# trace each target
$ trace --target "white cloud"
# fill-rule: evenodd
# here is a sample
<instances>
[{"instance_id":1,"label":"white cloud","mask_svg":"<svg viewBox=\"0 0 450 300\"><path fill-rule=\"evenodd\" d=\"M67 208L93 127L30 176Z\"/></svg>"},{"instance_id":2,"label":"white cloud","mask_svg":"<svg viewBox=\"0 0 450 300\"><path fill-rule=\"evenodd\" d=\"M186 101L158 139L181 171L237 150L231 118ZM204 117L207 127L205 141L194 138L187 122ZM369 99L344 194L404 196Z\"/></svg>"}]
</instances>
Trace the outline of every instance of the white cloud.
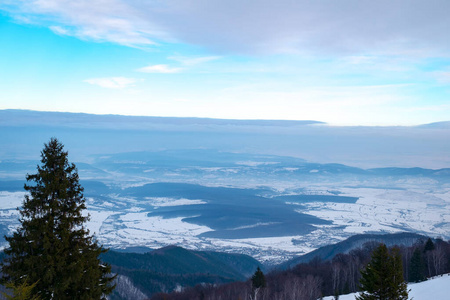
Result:
<instances>
[{"instance_id":1,"label":"white cloud","mask_svg":"<svg viewBox=\"0 0 450 300\"><path fill-rule=\"evenodd\" d=\"M191 66L199 64L206 63L212 61L217 60L221 58L220 56L214 56L196 57L176 56L172 56L167 58L178 62L182 64L187 66Z\"/></svg>"},{"instance_id":2,"label":"white cloud","mask_svg":"<svg viewBox=\"0 0 450 300\"><path fill-rule=\"evenodd\" d=\"M156 65L151 65L138 69L137 70L137 71L147 73L163 73L167 74L172 73L178 73L182 71L182 68L177 68L168 66L168 65L163 64L160 64Z\"/></svg>"},{"instance_id":3,"label":"white cloud","mask_svg":"<svg viewBox=\"0 0 450 300\"><path fill-rule=\"evenodd\" d=\"M121 89L129 87L134 86L137 81L139 81L140 80L134 78L120 77L110 77L108 78L93 78L84 80L84 82L86 82L93 85L97 85L104 88L117 89Z\"/></svg>"},{"instance_id":4,"label":"white cloud","mask_svg":"<svg viewBox=\"0 0 450 300\"><path fill-rule=\"evenodd\" d=\"M319 54L324 53L354 55L377 53L417 56L443 55L448 56L450 52L450 41L448 37L450 1L446 0L425 1L421 0L385 0L371 1L349 0L300 1L282 0L277 1L269 0L211 0L207 1L195 0L169 0L165 1L151 0L146 1L136 0L4 0L0 7L19 19L32 20L36 23L63 28L69 33L80 38L101 41L108 41L131 46L155 45L155 41L164 42L180 41L214 50L218 53L228 52L249 54L268 53L300 53Z\"/></svg>"},{"instance_id":5,"label":"white cloud","mask_svg":"<svg viewBox=\"0 0 450 300\"><path fill-rule=\"evenodd\" d=\"M142 19L143 15L139 17L139 11L133 7L132 0L130 3L120 0L80 0L76 1L62 0L7 0L0 4L0 8L8 11L18 20L24 19L29 23L39 24L48 26L51 30L58 34L71 35L82 39L86 39L98 41L106 41L131 46L142 46L155 44L153 38L164 38L164 33L158 30L158 25L154 24L147 20Z\"/></svg>"},{"instance_id":6,"label":"white cloud","mask_svg":"<svg viewBox=\"0 0 450 300\"><path fill-rule=\"evenodd\" d=\"M434 74L436 78L437 81L442 84L446 84L450 83L450 71L440 71L438 72L434 72Z\"/></svg>"},{"instance_id":7,"label":"white cloud","mask_svg":"<svg viewBox=\"0 0 450 300\"><path fill-rule=\"evenodd\" d=\"M64 28L60 26L50 26L49 28L55 33L59 35L71 35L70 31L65 28Z\"/></svg>"},{"instance_id":8,"label":"white cloud","mask_svg":"<svg viewBox=\"0 0 450 300\"><path fill-rule=\"evenodd\" d=\"M182 64L184 66L189 67L200 64L216 60L220 58L219 56L192 57L178 56L172 56L167 58ZM161 73L165 74L178 73L182 72L185 69L178 67L173 67L166 64L158 64L156 65L151 65L137 69L136 71L146 73Z\"/></svg>"}]
</instances>

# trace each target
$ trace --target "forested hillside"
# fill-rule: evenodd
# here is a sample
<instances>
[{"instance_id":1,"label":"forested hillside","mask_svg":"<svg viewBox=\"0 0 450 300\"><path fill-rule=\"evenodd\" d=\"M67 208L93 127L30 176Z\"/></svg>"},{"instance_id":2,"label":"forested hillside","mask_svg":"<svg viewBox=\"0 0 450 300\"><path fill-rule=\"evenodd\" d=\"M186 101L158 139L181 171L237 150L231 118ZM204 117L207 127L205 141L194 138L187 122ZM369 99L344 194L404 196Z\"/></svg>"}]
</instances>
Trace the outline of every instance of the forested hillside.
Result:
<instances>
[{"instance_id":1,"label":"forested hillside","mask_svg":"<svg viewBox=\"0 0 450 300\"><path fill-rule=\"evenodd\" d=\"M323 296L346 294L359 291L360 270L366 267L371 257L371 253L380 243L376 239L346 253L339 253L330 259L324 260L317 256L307 263L301 263L283 271L272 271L265 275L267 286L260 291L258 299L268 299L288 300L292 299L303 300L317 299ZM403 267L403 275L406 281L413 282L418 282L434 276L450 272L450 243L439 239L434 240L428 239L418 239L412 246L393 246L400 253ZM152 299L157 300L168 299L172 300L217 299L246 299L253 291L251 281L235 282L219 286L207 285L198 285L192 288L185 289L183 292L163 293L155 295Z\"/></svg>"},{"instance_id":2,"label":"forested hillside","mask_svg":"<svg viewBox=\"0 0 450 300\"><path fill-rule=\"evenodd\" d=\"M340 254L346 254L353 250L362 247L365 243L376 242L383 243L389 246L399 245L406 246L411 246L422 240L426 240L426 236L413 233L402 232L404 233L388 234L361 234L353 236L341 242L321 247L304 255L296 257L277 266L277 269L287 269L292 268L301 263L307 263L314 259L318 258L325 261L331 260L336 256Z\"/></svg>"},{"instance_id":3,"label":"forested hillside","mask_svg":"<svg viewBox=\"0 0 450 300\"><path fill-rule=\"evenodd\" d=\"M109 251L101 256L104 261L112 265L113 272L119 274L118 285L110 299L129 299L135 295L143 295L147 297L160 292L168 292L190 286L194 286L200 283L214 285L228 283L249 278L254 270L261 264L249 256L238 254L231 254L215 252L193 251L174 246L167 247L145 253L123 253L115 251Z\"/></svg>"}]
</instances>

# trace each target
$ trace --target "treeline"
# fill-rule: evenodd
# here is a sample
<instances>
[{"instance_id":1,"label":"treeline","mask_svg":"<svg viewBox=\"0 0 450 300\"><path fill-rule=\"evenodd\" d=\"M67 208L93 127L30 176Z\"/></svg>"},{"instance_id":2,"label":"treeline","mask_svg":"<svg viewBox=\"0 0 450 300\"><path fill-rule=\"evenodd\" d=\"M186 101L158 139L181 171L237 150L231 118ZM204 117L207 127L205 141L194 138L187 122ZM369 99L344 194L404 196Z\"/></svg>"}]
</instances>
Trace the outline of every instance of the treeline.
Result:
<instances>
[{"instance_id":1,"label":"treeline","mask_svg":"<svg viewBox=\"0 0 450 300\"><path fill-rule=\"evenodd\" d=\"M372 252L380 244L376 242L369 242L359 248L351 250L348 254L337 254L331 260L323 261L316 257L308 263L299 264L289 270L281 271L272 271L266 275L266 286L259 291L258 300L314 300L324 296L345 294L359 291L360 270L364 268L370 260ZM450 243L441 239L431 240L422 240L410 247L402 246L395 246L401 254L405 281L412 282L418 282L434 276L450 272ZM247 299L253 295L251 279L246 282L235 282L218 286L205 284L200 284L194 287L187 288L183 292L160 293L153 296L151 300L206 300Z\"/></svg>"}]
</instances>

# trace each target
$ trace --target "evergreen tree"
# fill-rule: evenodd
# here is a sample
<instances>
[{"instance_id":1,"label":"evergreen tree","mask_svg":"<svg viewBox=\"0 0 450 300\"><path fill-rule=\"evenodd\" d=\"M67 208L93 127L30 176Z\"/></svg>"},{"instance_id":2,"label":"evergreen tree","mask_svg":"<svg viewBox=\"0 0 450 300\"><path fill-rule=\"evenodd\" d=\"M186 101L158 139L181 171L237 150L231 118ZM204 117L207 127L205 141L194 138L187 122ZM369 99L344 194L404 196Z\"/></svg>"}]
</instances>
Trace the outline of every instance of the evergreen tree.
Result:
<instances>
[{"instance_id":1,"label":"evergreen tree","mask_svg":"<svg viewBox=\"0 0 450 300\"><path fill-rule=\"evenodd\" d=\"M253 297L254 300L256 300L258 296L258 294L261 288L265 288L266 286L266 281L265 276L259 267L257 267L257 269L251 279L252 283Z\"/></svg>"},{"instance_id":2,"label":"evergreen tree","mask_svg":"<svg viewBox=\"0 0 450 300\"><path fill-rule=\"evenodd\" d=\"M425 280L426 279L425 272L425 263L423 258L422 251L418 248L417 247L414 251L410 261L409 274L409 281L412 282L420 282Z\"/></svg>"},{"instance_id":3,"label":"evergreen tree","mask_svg":"<svg viewBox=\"0 0 450 300\"><path fill-rule=\"evenodd\" d=\"M402 259L399 248L393 248L389 257L390 277L391 277L389 289L389 299L408 299L408 295L407 284L405 281L403 273Z\"/></svg>"},{"instance_id":4,"label":"evergreen tree","mask_svg":"<svg viewBox=\"0 0 450 300\"><path fill-rule=\"evenodd\" d=\"M82 213L86 207L83 192L75 165L68 162L68 153L63 150L63 145L53 137L41 152L41 165L37 165L37 173L26 176L25 190L30 193L25 196L20 213L20 225L16 232L10 237L5 237L10 246L5 250L7 257L2 265L3 277L3 282L12 282L14 286L19 286L25 282L36 282L32 293L43 299L103 299L115 288L112 284L114 277L110 275L111 267L106 264L102 264L99 258L100 254L106 252L94 239L83 225L89 218Z\"/></svg>"},{"instance_id":5,"label":"evergreen tree","mask_svg":"<svg viewBox=\"0 0 450 300\"><path fill-rule=\"evenodd\" d=\"M432 277L434 275L432 271L433 271L432 260L432 255L435 249L435 246L431 238L428 238L427 242L425 244L423 252L424 252L425 264L425 265L427 272L426 272L428 277Z\"/></svg>"},{"instance_id":6,"label":"evergreen tree","mask_svg":"<svg viewBox=\"0 0 450 300\"><path fill-rule=\"evenodd\" d=\"M257 267L257 269L252 277L252 287L255 288L262 288L266 287L266 281L265 276L259 267Z\"/></svg>"},{"instance_id":7,"label":"evergreen tree","mask_svg":"<svg viewBox=\"0 0 450 300\"><path fill-rule=\"evenodd\" d=\"M41 299L37 296L32 294L32 291L34 287L35 287L37 283L32 284L30 285L25 281L18 286L16 286L11 282L6 283L5 286L8 290L7 292L2 292L4 299L11 300L39 300Z\"/></svg>"},{"instance_id":8,"label":"evergreen tree","mask_svg":"<svg viewBox=\"0 0 450 300\"><path fill-rule=\"evenodd\" d=\"M428 238L427 242L425 243L424 250L425 253L429 251L431 251L435 249L435 246L432 240L430 239L432 238Z\"/></svg>"},{"instance_id":9,"label":"evergreen tree","mask_svg":"<svg viewBox=\"0 0 450 300\"><path fill-rule=\"evenodd\" d=\"M398 250L393 250L393 254L390 254L385 244L380 244L380 246L376 248L372 254L371 260L364 270L361 271L360 288L363 292L356 296L356 300L404 300L408 299L408 293L406 284L403 278L402 264L400 254Z\"/></svg>"}]
</instances>

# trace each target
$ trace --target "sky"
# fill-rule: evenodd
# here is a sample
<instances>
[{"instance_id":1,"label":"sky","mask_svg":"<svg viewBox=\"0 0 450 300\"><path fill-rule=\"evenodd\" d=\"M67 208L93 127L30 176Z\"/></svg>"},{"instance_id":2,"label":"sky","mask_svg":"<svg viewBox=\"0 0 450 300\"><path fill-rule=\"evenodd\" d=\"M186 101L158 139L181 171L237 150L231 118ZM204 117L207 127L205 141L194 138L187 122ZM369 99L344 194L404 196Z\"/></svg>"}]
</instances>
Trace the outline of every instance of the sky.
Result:
<instances>
[{"instance_id":1,"label":"sky","mask_svg":"<svg viewBox=\"0 0 450 300\"><path fill-rule=\"evenodd\" d=\"M19 109L106 114L244 119L316 120L335 125L416 125L450 120L450 7L449 0L377 0L323 0L319 1L265 0L147 0L0 0L0 109Z\"/></svg>"}]
</instances>

